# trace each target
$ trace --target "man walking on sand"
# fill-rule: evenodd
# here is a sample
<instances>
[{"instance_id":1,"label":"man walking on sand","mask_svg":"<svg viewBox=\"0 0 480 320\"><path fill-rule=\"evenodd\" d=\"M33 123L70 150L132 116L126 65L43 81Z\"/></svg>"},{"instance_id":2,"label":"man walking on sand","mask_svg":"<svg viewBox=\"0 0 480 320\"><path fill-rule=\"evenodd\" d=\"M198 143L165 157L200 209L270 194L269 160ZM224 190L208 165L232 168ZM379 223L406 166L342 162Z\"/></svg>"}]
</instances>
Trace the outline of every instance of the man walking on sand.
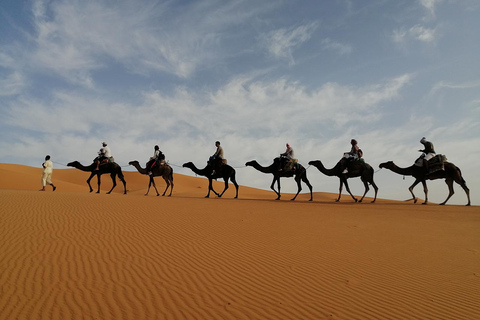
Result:
<instances>
[{"instance_id":1,"label":"man walking on sand","mask_svg":"<svg viewBox=\"0 0 480 320\"><path fill-rule=\"evenodd\" d=\"M45 161L42 165L43 169L42 180L42 189L39 191L45 191L45 187L47 183L48 184L52 186L54 192L56 188L52 182L51 179L53 171L53 164L51 160L49 155L45 156Z\"/></svg>"}]
</instances>

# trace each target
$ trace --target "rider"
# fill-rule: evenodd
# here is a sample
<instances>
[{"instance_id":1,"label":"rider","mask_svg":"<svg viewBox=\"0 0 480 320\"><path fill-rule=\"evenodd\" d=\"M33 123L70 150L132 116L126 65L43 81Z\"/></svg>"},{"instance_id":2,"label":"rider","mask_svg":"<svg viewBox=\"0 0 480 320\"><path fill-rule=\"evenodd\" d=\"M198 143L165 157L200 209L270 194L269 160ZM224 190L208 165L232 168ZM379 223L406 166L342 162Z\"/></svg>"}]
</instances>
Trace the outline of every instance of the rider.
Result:
<instances>
[{"instance_id":1,"label":"rider","mask_svg":"<svg viewBox=\"0 0 480 320\"><path fill-rule=\"evenodd\" d=\"M216 170L217 169L223 164L224 160L224 152L222 147L221 146L219 141L217 141L216 140L215 145L217 148L215 153L210 157L209 162L213 167L212 175L215 174Z\"/></svg>"},{"instance_id":2,"label":"rider","mask_svg":"<svg viewBox=\"0 0 480 320\"><path fill-rule=\"evenodd\" d=\"M286 168L287 171L292 169L295 161L294 155L294 151L292 147L291 147L289 143L286 143L286 150L284 153L280 154L281 163L279 171L282 171L284 167L288 164L288 168Z\"/></svg>"},{"instance_id":3,"label":"rider","mask_svg":"<svg viewBox=\"0 0 480 320\"><path fill-rule=\"evenodd\" d=\"M358 143L355 139L351 139L351 150L348 152L344 153L343 158L340 160L342 172L344 174L348 173L348 164L352 161L360 160L360 159L363 155L363 154L362 150L358 147Z\"/></svg>"},{"instance_id":4,"label":"rider","mask_svg":"<svg viewBox=\"0 0 480 320\"><path fill-rule=\"evenodd\" d=\"M155 165L160 165L164 164L165 156L160 150L158 145L155 145L154 148L154 153L147 164L147 174L150 175L152 174L152 171Z\"/></svg>"},{"instance_id":5,"label":"rider","mask_svg":"<svg viewBox=\"0 0 480 320\"><path fill-rule=\"evenodd\" d=\"M109 161L113 162L113 157L112 157L110 148L108 147L106 142L102 142L102 148L99 150L98 155L95 160L96 166L96 170L99 170L99 166L108 163Z\"/></svg>"},{"instance_id":6,"label":"rider","mask_svg":"<svg viewBox=\"0 0 480 320\"><path fill-rule=\"evenodd\" d=\"M419 152L422 152L422 155L416 160L415 164L418 166L424 166L428 172L429 167L428 164L428 160L429 160L436 156L436 155L433 144L429 141L428 142L424 136L420 141L420 143L424 145L424 149L423 150L419 150Z\"/></svg>"}]
</instances>

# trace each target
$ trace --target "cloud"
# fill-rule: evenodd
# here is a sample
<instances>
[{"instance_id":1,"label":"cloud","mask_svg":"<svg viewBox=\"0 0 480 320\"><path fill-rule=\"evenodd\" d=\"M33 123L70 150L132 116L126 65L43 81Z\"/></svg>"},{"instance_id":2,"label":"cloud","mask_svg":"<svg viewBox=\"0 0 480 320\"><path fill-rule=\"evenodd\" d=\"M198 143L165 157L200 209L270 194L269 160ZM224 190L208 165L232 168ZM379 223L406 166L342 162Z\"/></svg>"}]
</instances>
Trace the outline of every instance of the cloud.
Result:
<instances>
[{"instance_id":1,"label":"cloud","mask_svg":"<svg viewBox=\"0 0 480 320\"><path fill-rule=\"evenodd\" d=\"M31 65L35 68L53 72L74 84L78 84L88 88L95 87L92 72L106 68L112 63L117 63L131 73L146 75L153 73L163 73L172 74L180 78L189 78L199 66L217 63L229 46L220 46L225 41L230 41L230 37L226 37L227 31L267 10L269 5L250 6L248 2L234 3L227 3L215 1L204 1L188 6L174 7L171 2L143 1L142 5L129 1L103 1L87 2L78 0L49 2L36 0L32 9L35 32L33 36L37 48L31 58Z\"/></svg>"},{"instance_id":2,"label":"cloud","mask_svg":"<svg viewBox=\"0 0 480 320\"><path fill-rule=\"evenodd\" d=\"M427 12L427 14L424 18L424 20L428 20L435 19L436 17L435 10L436 6L443 0L419 0L420 4L424 7Z\"/></svg>"},{"instance_id":3,"label":"cloud","mask_svg":"<svg viewBox=\"0 0 480 320\"><path fill-rule=\"evenodd\" d=\"M0 78L0 96L7 96L19 94L22 90L25 85L25 80L23 76L18 72L13 72L3 79Z\"/></svg>"},{"instance_id":4,"label":"cloud","mask_svg":"<svg viewBox=\"0 0 480 320\"><path fill-rule=\"evenodd\" d=\"M415 40L424 43L432 44L436 41L437 37L437 29L427 28L418 24L406 30L404 29L398 29L393 31L392 38L394 42L399 44L406 45L410 41Z\"/></svg>"},{"instance_id":5,"label":"cloud","mask_svg":"<svg viewBox=\"0 0 480 320\"><path fill-rule=\"evenodd\" d=\"M340 43L332 40L328 38L322 40L321 44L322 44L323 49L327 50L331 50L337 52L341 55L348 54L352 53L353 49L350 45Z\"/></svg>"},{"instance_id":6,"label":"cloud","mask_svg":"<svg viewBox=\"0 0 480 320\"><path fill-rule=\"evenodd\" d=\"M443 81L441 81L434 84L434 85L430 91L429 95L433 95L435 94L440 90L444 88L455 89L465 89L480 88L480 81L474 81L456 84Z\"/></svg>"},{"instance_id":7,"label":"cloud","mask_svg":"<svg viewBox=\"0 0 480 320\"><path fill-rule=\"evenodd\" d=\"M261 40L267 49L268 53L277 59L288 60L291 65L295 64L293 56L293 51L311 38L312 34L318 27L318 22L313 22L308 24L295 27L278 29L262 35Z\"/></svg>"},{"instance_id":8,"label":"cloud","mask_svg":"<svg viewBox=\"0 0 480 320\"><path fill-rule=\"evenodd\" d=\"M297 83L281 79L269 82L260 81L247 77L234 78L230 82L214 91L198 93L179 86L170 96L156 91L145 91L138 102L126 103L94 96L88 97L70 92L56 92L52 100L42 102L37 99L22 98L11 104L5 113L4 122L13 127L27 129L37 133L39 137L46 135L69 135L79 137L87 137L91 136L123 138L141 142L151 136L160 137L164 140L188 140L192 139L215 140L220 136L230 136L246 140L256 140L260 137L270 138L282 136L299 137L307 137L310 132L317 131L318 126L323 126L327 130L335 130L347 124L352 128L374 123L380 119L382 103L398 98L402 89L410 82L412 76L406 74L379 84L361 87L353 87L343 86L336 83L328 83L315 90L310 91Z\"/></svg>"}]
</instances>

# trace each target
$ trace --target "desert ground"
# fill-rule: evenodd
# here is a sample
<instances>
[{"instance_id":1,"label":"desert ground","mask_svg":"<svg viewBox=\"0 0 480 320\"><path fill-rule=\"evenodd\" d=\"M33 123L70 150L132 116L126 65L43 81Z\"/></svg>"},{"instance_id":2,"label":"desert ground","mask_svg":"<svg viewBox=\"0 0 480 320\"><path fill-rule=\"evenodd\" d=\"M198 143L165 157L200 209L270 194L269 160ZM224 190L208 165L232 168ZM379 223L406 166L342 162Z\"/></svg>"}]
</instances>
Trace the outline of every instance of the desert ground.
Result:
<instances>
[{"instance_id":1,"label":"desert ground","mask_svg":"<svg viewBox=\"0 0 480 320\"><path fill-rule=\"evenodd\" d=\"M86 181L89 174L78 170L55 167L52 179L57 188L54 193L49 185L44 192L39 192L42 169L14 164L0 164L0 319L315 319L473 319L480 319L480 207L413 203L380 199L372 204L369 197L362 203L356 203L346 194L338 204L334 201L338 195L316 192L312 203L304 192L291 202L292 194L284 194L278 202L273 192L240 186L239 199L233 199L235 192L232 184L223 197L206 198L208 181L204 178L174 174L174 189L171 197L157 196L153 189L145 196L149 178L136 172L125 172L128 194L124 196L121 182L110 195L112 183L108 175L103 175L101 194L89 193ZM155 178L161 194L166 185L162 178ZM224 184L219 181L214 184L216 190L222 190Z\"/></svg>"}]
</instances>

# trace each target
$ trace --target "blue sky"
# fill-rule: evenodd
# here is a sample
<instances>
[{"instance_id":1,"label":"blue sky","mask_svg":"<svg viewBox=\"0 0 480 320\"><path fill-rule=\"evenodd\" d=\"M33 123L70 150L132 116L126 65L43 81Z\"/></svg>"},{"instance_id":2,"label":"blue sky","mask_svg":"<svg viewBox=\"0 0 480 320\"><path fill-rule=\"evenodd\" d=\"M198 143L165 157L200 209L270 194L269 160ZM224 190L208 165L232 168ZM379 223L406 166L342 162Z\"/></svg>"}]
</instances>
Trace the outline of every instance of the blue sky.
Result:
<instances>
[{"instance_id":1,"label":"blue sky","mask_svg":"<svg viewBox=\"0 0 480 320\"><path fill-rule=\"evenodd\" d=\"M1 0L0 7L0 94L1 121L0 162L39 166L47 153L59 164L75 160L87 163L94 158L103 141L107 141L117 162L122 166L135 159L146 163L157 143L173 165L191 161L201 167L215 150L214 141L221 140L229 164L236 167L239 184L268 189L271 177L242 166L253 158L266 166L285 149L286 141L292 145L300 162L306 166L310 160L321 159L327 167L333 167L354 137L358 140L366 161L376 169L381 162L392 160L406 168L419 156L420 140L423 136L434 143L436 150L460 167L471 191L473 203L477 204L480 176L474 166L480 158L480 2L474 0L250 1L167 1ZM413 181L382 169L375 176L379 189L379 197L401 200L409 198L408 187ZM338 179L323 175L314 168L308 168L308 174L315 191L338 192ZM429 182L430 201L442 202L447 194L446 185L440 180ZM456 184L456 193L449 203L466 204L465 192ZM350 186L357 195L364 191L359 179L353 179ZM285 179L282 191L295 191L293 179ZM176 172L192 175L191 171L173 167ZM417 186L416 195L423 196L422 188Z\"/></svg>"}]
</instances>

